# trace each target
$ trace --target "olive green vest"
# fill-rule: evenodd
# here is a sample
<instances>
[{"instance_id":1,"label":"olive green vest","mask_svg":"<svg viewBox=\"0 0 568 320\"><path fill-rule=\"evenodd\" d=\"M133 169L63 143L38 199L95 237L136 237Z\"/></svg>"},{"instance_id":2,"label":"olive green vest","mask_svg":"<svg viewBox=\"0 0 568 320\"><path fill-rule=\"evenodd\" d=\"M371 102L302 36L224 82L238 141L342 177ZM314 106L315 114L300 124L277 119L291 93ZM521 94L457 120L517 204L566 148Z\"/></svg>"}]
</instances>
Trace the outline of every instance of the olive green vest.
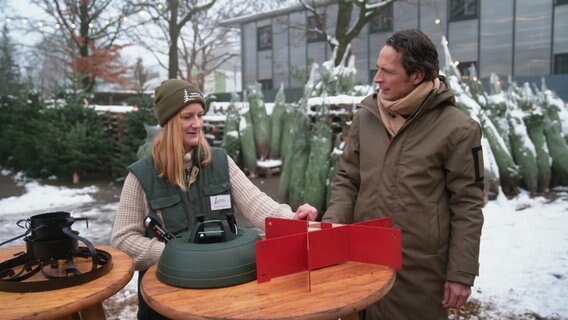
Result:
<instances>
[{"instance_id":1,"label":"olive green vest","mask_svg":"<svg viewBox=\"0 0 568 320\"><path fill-rule=\"evenodd\" d=\"M200 168L196 181L185 191L164 179L159 177L154 167L151 157L145 157L129 166L128 170L134 174L143 187L150 210L155 211L161 210L164 227L170 232L174 234L189 230L195 225L196 221L211 220L233 219L234 213L233 202L230 197L231 189L227 155L225 150L220 148L211 148L212 156L212 162L206 166ZM150 238L154 233L146 233ZM221 198L226 201L218 204ZM229 200L227 205L227 196Z\"/></svg>"}]
</instances>

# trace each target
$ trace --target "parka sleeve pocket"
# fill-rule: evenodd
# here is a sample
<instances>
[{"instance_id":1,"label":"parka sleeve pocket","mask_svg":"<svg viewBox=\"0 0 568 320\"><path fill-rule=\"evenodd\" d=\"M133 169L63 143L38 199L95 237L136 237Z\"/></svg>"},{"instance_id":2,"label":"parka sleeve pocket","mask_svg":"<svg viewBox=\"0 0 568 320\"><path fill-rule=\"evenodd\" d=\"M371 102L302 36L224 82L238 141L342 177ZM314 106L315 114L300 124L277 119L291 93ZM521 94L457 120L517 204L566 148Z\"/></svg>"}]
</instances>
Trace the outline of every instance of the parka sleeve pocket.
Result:
<instances>
[{"instance_id":1,"label":"parka sleeve pocket","mask_svg":"<svg viewBox=\"0 0 568 320\"><path fill-rule=\"evenodd\" d=\"M179 194L171 194L173 195L169 195L161 197L157 197L153 199L150 200L150 205L153 210L158 210L172 207L181 202L181 198Z\"/></svg>"},{"instance_id":2,"label":"parka sleeve pocket","mask_svg":"<svg viewBox=\"0 0 568 320\"><path fill-rule=\"evenodd\" d=\"M208 185L203 187L203 193L208 196L222 194L229 193L231 186L232 185L228 182L224 182L226 183Z\"/></svg>"}]
</instances>

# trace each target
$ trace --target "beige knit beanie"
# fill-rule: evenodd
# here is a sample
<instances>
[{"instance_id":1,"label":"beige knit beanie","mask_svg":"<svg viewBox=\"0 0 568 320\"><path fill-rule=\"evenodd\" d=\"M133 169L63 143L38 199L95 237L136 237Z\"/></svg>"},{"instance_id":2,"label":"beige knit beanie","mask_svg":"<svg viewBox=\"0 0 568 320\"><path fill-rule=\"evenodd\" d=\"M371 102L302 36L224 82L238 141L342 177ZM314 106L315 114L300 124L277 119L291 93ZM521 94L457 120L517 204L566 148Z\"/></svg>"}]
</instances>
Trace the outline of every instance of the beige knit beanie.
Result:
<instances>
[{"instance_id":1,"label":"beige knit beanie","mask_svg":"<svg viewBox=\"0 0 568 320\"><path fill-rule=\"evenodd\" d=\"M155 90L155 98L154 102L155 106L155 111L159 124L163 127L167 122L171 118L179 112L185 106L192 102L196 102L201 103L205 111L206 106L204 97L199 88L185 81L177 79L170 79L162 82Z\"/></svg>"}]
</instances>

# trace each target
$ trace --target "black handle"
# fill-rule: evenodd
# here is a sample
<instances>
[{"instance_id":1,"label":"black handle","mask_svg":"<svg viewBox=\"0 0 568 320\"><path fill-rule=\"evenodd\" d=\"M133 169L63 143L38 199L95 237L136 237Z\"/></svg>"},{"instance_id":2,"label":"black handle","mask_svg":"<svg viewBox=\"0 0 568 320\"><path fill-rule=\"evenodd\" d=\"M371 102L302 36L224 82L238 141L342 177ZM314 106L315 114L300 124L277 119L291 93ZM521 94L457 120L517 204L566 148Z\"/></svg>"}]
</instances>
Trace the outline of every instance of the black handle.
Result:
<instances>
[{"instance_id":1,"label":"black handle","mask_svg":"<svg viewBox=\"0 0 568 320\"><path fill-rule=\"evenodd\" d=\"M144 224L146 228L150 228L155 233L157 237L166 243L170 240L174 239L175 237L172 233L168 232L161 224L161 223L158 219L158 218L151 214L149 214L145 219Z\"/></svg>"}]
</instances>

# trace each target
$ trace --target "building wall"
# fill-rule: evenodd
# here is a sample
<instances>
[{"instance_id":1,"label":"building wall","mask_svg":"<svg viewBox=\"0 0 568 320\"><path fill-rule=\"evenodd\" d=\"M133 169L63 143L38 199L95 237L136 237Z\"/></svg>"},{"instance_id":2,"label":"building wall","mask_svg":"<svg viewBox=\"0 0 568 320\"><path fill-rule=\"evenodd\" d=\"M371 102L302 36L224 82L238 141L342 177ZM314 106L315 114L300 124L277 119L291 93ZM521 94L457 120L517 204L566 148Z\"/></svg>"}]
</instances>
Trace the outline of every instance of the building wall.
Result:
<instances>
[{"instance_id":1,"label":"building wall","mask_svg":"<svg viewBox=\"0 0 568 320\"><path fill-rule=\"evenodd\" d=\"M304 83L296 75L307 67L307 62L308 58L307 54L305 33L299 26L304 25L306 18L304 12L295 12L289 15L290 26L283 26L288 30L289 34L288 50L290 51L289 56L290 57L288 62L290 73L288 74L289 78L290 87L295 88L302 87ZM285 50L286 44L282 45L278 44L279 50Z\"/></svg>"},{"instance_id":2,"label":"building wall","mask_svg":"<svg viewBox=\"0 0 568 320\"><path fill-rule=\"evenodd\" d=\"M242 56L243 80L243 86L245 89L247 85L256 81L257 79L257 58L256 33L256 23L248 23L250 24L243 25L241 31L241 43L243 44L241 48Z\"/></svg>"},{"instance_id":3,"label":"building wall","mask_svg":"<svg viewBox=\"0 0 568 320\"><path fill-rule=\"evenodd\" d=\"M568 5L563 5L561 6L554 6L553 25L553 54L564 53L568 53Z\"/></svg>"},{"instance_id":4,"label":"building wall","mask_svg":"<svg viewBox=\"0 0 568 320\"><path fill-rule=\"evenodd\" d=\"M450 0L407 0L393 2L393 30L417 27L429 35L439 49L441 66L445 65L442 43L442 37L446 37L453 60L476 65L477 76L484 79L494 72L503 77L546 77L554 73L555 54L568 53L568 5L554 5L556 0L537 1L531 0L479 0L477 19L448 21ZM245 88L255 81L272 79L272 88L277 89L282 82L286 88L300 88L304 85L310 62L320 64L331 57L331 50L326 41L307 42L305 29L308 13L302 10L291 10L276 16L259 15L257 20L252 18L241 23L242 39L243 84ZM368 24L352 43L351 53L356 57L357 83L369 84L376 69L376 60L378 52L392 31L372 32ZM257 51L257 28L272 24L272 49ZM333 35L338 4L332 3L317 9L326 13L326 30Z\"/></svg>"},{"instance_id":5,"label":"building wall","mask_svg":"<svg viewBox=\"0 0 568 320\"><path fill-rule=\"evenodd\" d=\"M289 58L290 54L290 48L287 44L279 49L274 50L273 77L274 87L277 88L282 84L286 87L290 87L290 80L288 76L290 72ZM284 19L283 23L273 23L273 44L285 44L289 43L289 38L290 36L285 26L288 22L289 17L287 14L286 16L277 18L275 19Z\"/></svg>"},{"instance_id":6,"label":"building wall","mask_svg":"<svg viewBox=\"0 0 568 320\"><path fill-rule=\"evenodd\" d=\"M480 70L480 75L488 75L492 72L503 75L508 75L512 74L513 66L513 61L511 58L513 55L513 43L514 37L513 33L514 19L514 4L515 0L503 0L499 1L484 2L481 8L480 13L481 21L484 21L480 25L480 54L479 62Z\"/></svg>"},{"instance_id":7,"label":"building wall","mask_svg":"<svg viewBox=\"0 0 568 320\"><path fill-rule=\"evenodd\" d=\"M240 70L235 69L231 70L227 69L221 69L221 68L205 77L204 88L204 94L209 94L213 93L226 92L230 93L233 92L239 92L243 90L241 82L242 76Z\"/></svg>"},{"instance_id":8,"label":"building wall","mask_svg":"<svg viewBox=\"0 0 568 320\"><path fill-rule=\"evenodd\" d=\"M515 46L514 55L515 67L514 72L515 76L544 75L550 73L551 32L552 10L553 4L549 1L517 0L515 14Z\"/></svg>"}]
</instances>

